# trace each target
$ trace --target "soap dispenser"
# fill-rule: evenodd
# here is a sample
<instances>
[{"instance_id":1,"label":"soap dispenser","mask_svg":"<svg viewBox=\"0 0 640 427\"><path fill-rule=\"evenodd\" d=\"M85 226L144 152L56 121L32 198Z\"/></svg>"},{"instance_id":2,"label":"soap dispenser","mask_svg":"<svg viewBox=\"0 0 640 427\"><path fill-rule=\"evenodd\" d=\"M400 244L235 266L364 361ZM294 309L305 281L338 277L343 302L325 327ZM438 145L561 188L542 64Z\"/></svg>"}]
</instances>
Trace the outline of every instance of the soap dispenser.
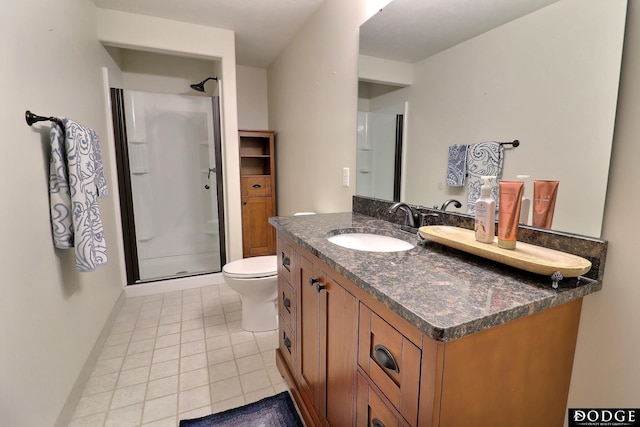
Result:
<instances>
[{"instance_id":1,"label":"soap dispenser","mask_svg":"<svg viewBox=\"0 0 640 427\"><path fill-rule=\"evenodd\" d=\"M495 234L495 208L496 204L490 193L491 191L490 180L497 178L494 176L482 176L483 184L481 187L481 194L475 205L475 237L477 241L484 243L493 243Z\"/></svg>"}]
</instances>

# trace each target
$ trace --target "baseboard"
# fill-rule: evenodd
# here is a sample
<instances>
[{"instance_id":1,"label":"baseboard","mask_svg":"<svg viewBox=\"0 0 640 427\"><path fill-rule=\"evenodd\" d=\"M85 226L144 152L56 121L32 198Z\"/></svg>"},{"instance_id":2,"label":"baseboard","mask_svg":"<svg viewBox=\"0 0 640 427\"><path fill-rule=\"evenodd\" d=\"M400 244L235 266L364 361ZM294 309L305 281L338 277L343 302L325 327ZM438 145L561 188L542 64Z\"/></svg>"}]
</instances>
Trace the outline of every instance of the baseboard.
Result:
<instances>
[{"instance_id":1,"label":"baseboard","mask_svg":"<svg viewBox=\"0 0 640 427\"><path fill-rule=\"evenodd\" d=\"M220 284L224 284L224 279L222 273L209 274L166 280L125 286L125 296L128 298L151 295L184 290Z\"/></svg>"},{"instance_id":2,"label":"baseboard","mask_svg":"<svg viewBox=\"0 0 640 427\"><path fill-rule=\"evenodd\" d=\"M71 420L84 391L87 382L94 368L115 321L125 299L125 292L123 291L120 295L113 308L82 369L67 399L55 424L55 427L64 427L68 426Z\"/></svg>"}]
</instances>

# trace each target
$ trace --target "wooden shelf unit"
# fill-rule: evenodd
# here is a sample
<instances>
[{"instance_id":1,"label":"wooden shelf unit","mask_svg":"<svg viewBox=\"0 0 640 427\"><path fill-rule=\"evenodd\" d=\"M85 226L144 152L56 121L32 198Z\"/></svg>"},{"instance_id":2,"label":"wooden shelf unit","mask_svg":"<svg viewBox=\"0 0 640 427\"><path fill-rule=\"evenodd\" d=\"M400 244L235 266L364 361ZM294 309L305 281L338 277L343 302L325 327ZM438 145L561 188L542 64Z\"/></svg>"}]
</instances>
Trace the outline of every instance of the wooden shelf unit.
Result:
<instances>
[{"instance_id":1,"label":"wooden shelf unit","mask_svg":"<svg viewBox=\"0 0 640 427\"><path fill-rule=\"evenodd\" d=\"M269 217L276 215L275 166L275 132L264 130L239 130L240 178L241 182L243 257L271 255L276 254L275 230L268 222Z\"/></svg>"}]
</instances>

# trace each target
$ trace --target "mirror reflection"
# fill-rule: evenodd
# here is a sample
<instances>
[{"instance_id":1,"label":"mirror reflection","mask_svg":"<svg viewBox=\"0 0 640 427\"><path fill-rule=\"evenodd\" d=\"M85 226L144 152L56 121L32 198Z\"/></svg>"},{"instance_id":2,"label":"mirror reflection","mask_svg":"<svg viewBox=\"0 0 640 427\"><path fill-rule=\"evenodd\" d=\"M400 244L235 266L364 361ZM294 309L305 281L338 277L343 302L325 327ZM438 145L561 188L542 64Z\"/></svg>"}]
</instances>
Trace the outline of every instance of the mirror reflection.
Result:
<instances>
[{"instance_id":1,"label":"mirror reflection","mask_svg":"<svg viewBox=\"0 0 640 427\"><path fill-rule=\"evenodd\" d=\"M627 0L536 0L480 2L473 0L394 0L360 28L359 99L356 194L439 208L448 198L462 201L462 208L448 207L450 211L467 212L467 187L448 187L446 180L449 147L456 144L469 145L487 141L521 141L519 148L505 147L501 179L514 181L518 175L529 175L524 194L531 198L533 179L559 180L553 229L592 236L600 236L615 116ZM373 122L376 115L402 116L400 130L395 121L388 119L387 137L378 137ZM363 129L371 134L363 138ZM398 151L398 160L390 154Z\"/></svg>"}]
</instances>

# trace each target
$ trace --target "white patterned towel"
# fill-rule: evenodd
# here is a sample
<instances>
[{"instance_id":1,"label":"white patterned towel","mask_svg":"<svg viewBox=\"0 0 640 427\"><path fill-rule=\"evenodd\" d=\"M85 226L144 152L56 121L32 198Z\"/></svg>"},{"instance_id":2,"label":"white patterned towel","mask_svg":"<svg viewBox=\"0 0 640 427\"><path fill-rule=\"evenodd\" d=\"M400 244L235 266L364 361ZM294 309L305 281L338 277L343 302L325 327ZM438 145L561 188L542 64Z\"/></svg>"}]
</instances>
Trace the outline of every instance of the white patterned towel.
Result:
<instances>
[{"instance_id":1,"label":"white patterned towel","mask_svg":"<svg viewBox=\"0 0 640 427\"><path fill-rule=\"evenodd\" d=\"M448 157L447 175L446 180L448 186L463 186L464 184L466 172L467 145L459 145L458 144L449 146Z\"/></svg>"},{"instance_id":2,"label":"white patterned towel","mask_svg":"<svg viewBox=\"0 0 640 427\"><path fill-rule=\"evenodd\" d=\"M470 215L475 213L475 204L481 194L482 176L496 176L497 178L495 182L491 182L491 196L496 202L496 209L498 208L499 196L499 188L497 183L500 179L503 166L504 150L503 146L498 142L489 141L475 144L469 146L467 152L468 197L467 200L467 211Z\"/></svg>"},{"instance_id":3,"label":"white patterned towel","mask_svg":"<svg viewBox=\"0 0 640 427\"><path fill-rule=\"evenodd\" d=\"M97 197L103 198L108 195L98 136L94 130L84 127L69 119L63 119L64 130L57 123L52 123L50 135L51 141L51 151L49 184L52 229L55 248L65 249L75 247L76 266L79 272L89 272L107 262L106 245Z\"/></svg>"}]
</instances>

